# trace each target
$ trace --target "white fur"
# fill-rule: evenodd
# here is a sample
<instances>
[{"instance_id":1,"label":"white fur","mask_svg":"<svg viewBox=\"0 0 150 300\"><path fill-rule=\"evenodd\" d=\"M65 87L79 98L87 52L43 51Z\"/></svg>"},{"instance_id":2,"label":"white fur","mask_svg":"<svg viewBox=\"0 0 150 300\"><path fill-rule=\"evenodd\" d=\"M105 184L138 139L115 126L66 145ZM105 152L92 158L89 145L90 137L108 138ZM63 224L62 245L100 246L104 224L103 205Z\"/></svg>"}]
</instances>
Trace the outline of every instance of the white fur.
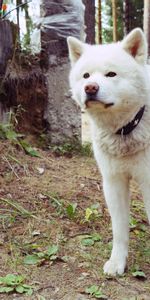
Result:
<instances>
[{"instance_id":1,"label":"white fur","mask_svg":"<svg viewBox=\"0 0 150 300\"><path fill-rule=\"evenodd\" d=\"M69 53L72 65L70 76L70 81L73 97L81 107L86 109L90 117L91 122L93 146L95 157L102 174L104 194L112 220L113 238L113 247L111 256L104 266L104 272L113 275L122 274L124 271L128 254L129 225L129 182L131 178L135 179L139 184L143 194L147 214L150 222L150 119L150 105L149 68L146 64L147 52L147 47L144 35L141 29L136 28L132 31L122 42L108 45L87 45L72 37L68 38ZM131 121L143 105L145 105L145 111L140 122L134 130L128 136L117 135L116 131ZM99 85L98 98L99 103L93 103L87 107L85 102L86 100L86 94L84 89L87 84L95 82ZM107 72L114 72L118 75L114 77L106 77ZM83 74L89 72L90 78L83 78ZM106 108L105 104L112 103L115 105Z\"/></svg>"}]
</instances>

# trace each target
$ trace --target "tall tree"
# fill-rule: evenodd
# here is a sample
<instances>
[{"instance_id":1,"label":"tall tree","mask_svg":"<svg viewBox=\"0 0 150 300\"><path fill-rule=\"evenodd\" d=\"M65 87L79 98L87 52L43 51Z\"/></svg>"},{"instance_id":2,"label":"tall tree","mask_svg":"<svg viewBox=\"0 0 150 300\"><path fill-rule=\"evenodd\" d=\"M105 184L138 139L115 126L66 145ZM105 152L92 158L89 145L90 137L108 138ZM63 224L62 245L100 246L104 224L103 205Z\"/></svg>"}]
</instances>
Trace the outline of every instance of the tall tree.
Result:
<instances>
[{"instance_id":1,"label":"tall tree","mask_svg":"<svg viewBox=\"0 0 150 300\"><path fill-rule=\"evenodd\" d=\"M0 11L2 8L3 0L0 0Z\"/></svg>"},{"instance_id":2,"label":"tall tree","mask_svg":"<svg viewBox=\"0 0 150 300\"><path fill-rule=\"evenodd\" d=\"M125 36L128 32L129 33L131 26L131 18L130 14L131 8L131 1L127 0L125 0L123 1L124 17L124 30Z\"/></svg>"},{"instance_id":3,"label":"tall tree","mask_svg":"<svg viewBox=\"0 0 150 300\"><path fill-rule=\"evenodd\" d=\"M98 44L101 44L102 42L102 26L101 11L102 11L101 0L98 0L97 15L97 40Z\"/></svg>"},{"instance_id":4,"label":"tall tree","mask_svg":"<svg viewBox=\"0 0 150 300\"><path fill-rule=\"evenodd\" d=\"M112 0L112 11L113 25L113 41L116 42L117 40L117 7L116 0Z\"/></svg>"},{"instance_id":5,"label":"tall tree","mask_svg":"<svg viewBox=\"0 0 150 300\"><path fill-rule=\"evenodd\" d=\"M143 28L143 10L144 2L140 0L124 0L123 3L124 27L124 34L125 34L129 33L132 29L136 27L140 27ZM149 2L149 0L146 1Z\"/></svg>"},{"instance_id":6,"label":"tall tree","mask_svg":"<svg viewBox=\"0 0 150 300\"><path fill-rule=\"evenodd\" d=\"M144 1L140 0L116 0L117 18L117 39L120 40L124 37L122 36L136 27L140 27L143 28L143 13ZM102 25L103 23L102 30L102 37L104 42L112 42L113 38L112 31L113 33L113 28L112 7L112 0L104 0L106 1L102 1L103 13L103 20ZM126 26L125 23L125 1L126 3ZM146 0L149 1L150 3L150 0Z\"/></svg>"},{"instance_id":7,"label":"tall tree","mask_svg":"<svg viewBox=\"0 0 150 300\"><path fill-rule=\"evenodd\" d=\"M86 42L92 44L96 43L95 42L95 0L83 0L83 2L85 6L85 22L86 30L85 28L86 34Z\"/></svg>"},{"instance_id":8,"label":"tall tree","mask_svg":"<svg viewBox=\"0 0 150 300\"><path fill-rule=\"evenodd\" d=\"M148 0L144 0L144 23L143 21L144 25L144 30L148 44L148 54L150 57L150 1Z\"/></svg>"},{"instance_id":9,"label":"tall tree","mask_svg":"<svg viewBox=\"0 0 150 300\"><path fill-rule=\"evenodd\" d=\"M45 67L45 74L47 83L48 99L48 104L45 113L45 119L48 126L48 135L52 144L59 144L68 141L80 141L81 137L81 114L74 101L71 101L71 96L68 91L68 70L69 66L67 45L66 41L66 37L70 35L74 36L80 39L83 30L84 18L84 14L82 1L59 0L55 1L46 0L42 0L41 9L41 16L46 20L41 32L41 46L42 50L41 55L41 65ZM60 102L60 94L62 96Z\"/></svg>"}]
</instances>

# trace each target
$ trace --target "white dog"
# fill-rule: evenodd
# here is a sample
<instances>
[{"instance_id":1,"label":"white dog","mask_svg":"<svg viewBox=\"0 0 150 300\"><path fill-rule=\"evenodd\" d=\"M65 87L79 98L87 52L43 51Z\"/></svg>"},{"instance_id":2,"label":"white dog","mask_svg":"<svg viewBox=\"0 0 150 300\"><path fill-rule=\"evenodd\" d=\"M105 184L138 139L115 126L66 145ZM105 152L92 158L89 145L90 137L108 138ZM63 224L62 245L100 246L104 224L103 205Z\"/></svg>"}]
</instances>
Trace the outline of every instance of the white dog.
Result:
<instances>
[{"instance_id":1,"label":"white dog","mask_svg":"<svg viewBox=\"0 0 150 300\"><path fill-rule=\"evenodd\" d=\"M131 178L135 179L138 183L142 191L148 217L150 222L150 89L149 70L146 64L147 54L147 46L144 35L141 29L137 28L127 35L122 42L108 45L87 45L72 37L68 38L69 53L72 66L70 77L70 84L72 91L73 97L82 108L86 109L89 115L91 123L93 146L95 157L102 174L104 194L112 220L113 238L113 247L110 259L104 264L104 272L113 275L123 273L126 265L126 261L128 254L129 226L129 182Z\"/></svg>"}]
</instances>

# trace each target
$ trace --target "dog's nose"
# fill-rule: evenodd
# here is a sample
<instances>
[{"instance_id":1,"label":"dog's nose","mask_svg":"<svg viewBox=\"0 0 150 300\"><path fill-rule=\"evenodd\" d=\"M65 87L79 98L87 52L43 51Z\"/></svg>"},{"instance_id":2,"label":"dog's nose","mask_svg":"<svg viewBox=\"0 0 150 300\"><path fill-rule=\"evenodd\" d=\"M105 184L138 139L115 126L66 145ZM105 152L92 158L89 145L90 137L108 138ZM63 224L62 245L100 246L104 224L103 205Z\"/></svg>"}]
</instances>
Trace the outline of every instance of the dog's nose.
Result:
<instances>
[{"instance_id":1,"label":"dog's nose","mask_svg":"<svg viewBox=\"0 0 150 300\"><path fill-rule=\"evenodd\" d=\"M99 85L95 82L91 82L93 83L89 83L89 84L85 86L85 91L87 95L94 95L98 92L99 88Z\"/></svg>"}]
</instances>

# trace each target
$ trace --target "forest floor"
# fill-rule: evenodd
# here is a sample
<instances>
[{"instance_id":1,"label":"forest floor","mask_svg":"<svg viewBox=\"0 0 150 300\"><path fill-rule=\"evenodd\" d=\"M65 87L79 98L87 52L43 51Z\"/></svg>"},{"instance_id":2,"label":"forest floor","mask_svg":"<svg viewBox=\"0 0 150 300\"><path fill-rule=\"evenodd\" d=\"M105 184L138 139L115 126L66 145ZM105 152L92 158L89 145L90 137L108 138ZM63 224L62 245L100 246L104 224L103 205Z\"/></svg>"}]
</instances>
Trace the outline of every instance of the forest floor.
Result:
<instances>
[{"instance_id":1,"label":"forest floor","mask_svg":"<svg viewBox=\"0 0 150 300\"><path fill-rule=\"evenodd\" d=\"M110 219L103 195L101 178L93 157L82 153L73 153L67 152L65 146L54 151L37 149L40 157L31 157L6 140L0 140L0 151L1 155L0 174L0 292L3 286L5 293L0 293L0 299L9 299L66 300L107 299L112 300L150 300L150 232L140 193L133 181L131 185L132 197L132 203L130 223L130 245L127 271L124 276L114 278L103 275L103 264L109 257L112 245L112 235ZM1 278L9 274L21 275L21 279L5 278L5 283ZM22 294L27 290L29 295ZM14 291L9 291L10 287Z\"/></svg>"}]
</instances>

